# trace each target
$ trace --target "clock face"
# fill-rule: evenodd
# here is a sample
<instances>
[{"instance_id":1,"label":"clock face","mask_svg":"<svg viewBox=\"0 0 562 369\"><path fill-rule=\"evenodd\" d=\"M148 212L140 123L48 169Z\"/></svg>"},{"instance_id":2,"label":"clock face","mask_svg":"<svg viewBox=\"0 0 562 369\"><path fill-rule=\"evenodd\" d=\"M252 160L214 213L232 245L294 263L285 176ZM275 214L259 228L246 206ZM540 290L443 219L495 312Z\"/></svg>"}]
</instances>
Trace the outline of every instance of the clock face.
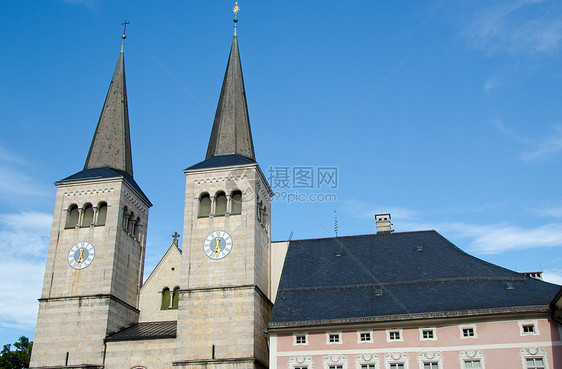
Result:
<instances>
[{"instance_id":1,"label":"clock face","mask_svg":"<svg viewBox=\"0 0 562 369\"><path fill-rule=\"evenodd\" d=\"M212 259L217 260L221 259L227 256L231 251L233 242L231 236L227 232L221 231L214 231L209 234L206 238L204 242L204 251L207 256Z\"/></svg>"},{"instance_id":2,"label":"clock face","mask_svg":"<svg viewBox=\"0 0 562 369\"><path fill-rule=\"evenodd\" d=\"M79 270L83 269L87 267L91 264L93 260L95 255L95 251L94 247L90 242L80 241L73 245L68 254L68 262L71 267L75 269Z\"/></svg>"}]
</instances>

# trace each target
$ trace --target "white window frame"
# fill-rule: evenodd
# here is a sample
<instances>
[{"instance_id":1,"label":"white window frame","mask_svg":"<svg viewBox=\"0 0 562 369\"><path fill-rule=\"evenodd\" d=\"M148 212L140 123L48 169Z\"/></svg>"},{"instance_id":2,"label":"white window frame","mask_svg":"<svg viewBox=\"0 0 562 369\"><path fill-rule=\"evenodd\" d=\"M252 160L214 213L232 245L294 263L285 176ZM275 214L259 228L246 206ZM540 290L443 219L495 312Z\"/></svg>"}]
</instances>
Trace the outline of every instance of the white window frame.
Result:
<instances>
[{"instance_id":1,"label":"white window frame","mask_svg":"<svg viewBox=\"0 0 562 369\"><path fill-rule=\"evenodd\" d=\"M373 341L373 331L371 330L358 330L357 333L357 343L359 344L368 343L372 343ZM369 340L366 341L362 341L361 338L361 334L369 334Z\"/></svg>"},{"instance_id":2,"label":"white window frame","mask_svg":"<svg viewBox=\"0 0 562 369\"><path fill-rule=\"evenodd\" d=\"M323 365L324 369L329 369L330 366L335 365L341 365L343 369L347 369L348 365L348 360L346 356L340 355L328 355L323 357Z\"/></svg>"},{"instance_id":3,"label":"white window frame","mask_svg":"<svg viewBox=\"0 0 562 369\"><path fill-rule=\"evenodd\" d=\"M288 364L288 369L294 369L298 367L307 367L307 369L313 369L313 361L311 356L294 356L289 359Z\"/></svg>"},{"instance_id":4,"label":"white window frame","mask_svg":"<svg viewBox=\"0 0 562 369\"><path fill-rule=\"evenodd\" d=\"M404 342L403 331L401 328L397 328L395 329L386 329L386 336L387 342ZM399 339L391 339L390 335L391 333L392 332L398 332L399 334Z\"/></svg>"},{"instance_id":5,"label":"white window frame","mask_svg":"<svg viewBox=\"0 0 562 369\"><path fill-rule=\"evenodd\" d=\"M326 332L326 344L329 345L337 344L341 344L343 343L343 339L342 332L340 331L333 331L329 332ZM338 335L339 339L338 342L330 342L330 335Z\"/></svg>"},{"instance_id":6,"label":"white window frame","mask_svg":"<svg viewBox=\"0 0 562 369\"><path fill-rule=\"evenodd\" d=\"M422 328L419 328L420 341L437 341L436 328L434 327L426 327ZM423 336L423 332L425 331L432 331L433 335L433 337L431 338L424 338Z\"/></svg>"},{"instance_id":7,"label":"white window frame","mask_svg":"<svg viewBox=\"0 0 562 369\"><path fill-rule=\"evenodd\" d=\"M439 369L443 369L443 358L441 353L439 352L422 352L418 354L418 365L420 369L424 369L424 364L431 363L436 363L438 368Z\"/></svg>"},{"instance_id":8,"label":"white window frame","mask_svg":"<svg viewBox=\"0 0 562 369\"><path fill-rule=\"evenodd\" d=\"M545 348L541 347L528 347L520 349L520 355L522 364L522 368L526 369L528 368L526 364L526 359L535 359L539 358L543 359L545 369L549 369L549 361L547 352Z\"/></svg>"},{"instance_id":9,"label":"white window frame","mask_svg":"<svg viewBox=\"0 0 562 369\"><path fill-rule=\"evenodd\" d=\"M380 369L380 366L378 354L371 353L369 354L361 354L357 355L355 360L356 364L356 369L362 369L360 365L374 365L376 369Z\"/></svg>"},{"instance_id":10,"label":"white window frame","mask_svg":"<svg viewBox=\"0 0 562 369\"><path fill-rule=\"evenodd\" d=\"M518 321L520 336L533 336L540 335L540 333L538 327L538 321L536 320L526 320L524 321ZM524 332L524 326L528 326L531 325L534 327L534 332Z\"/></svg>"},{"instance_id":11,"label":"white window frame","mask_svg":"<svg viewBox=\"0 0 562 369\"><path fill-rule=\"evenodd\" d=\"M408 355L405 353L400 353L396 352L398 353L389 353L385 355L384 360L385 365L385 369L390 369L390 364L402 364L404 365L404 369L409 369L409 362Z\"/></svg>"},{"instance_id":12,"label":"white window frame","mask_svg":"<svg viewBox=\"0 0 562 369\"><path fill-rule=\"evenodd\" d=\"M478 336L476 328L476 324L471 324L469 325L460 325L459 328L460 339L474 339L478 338ZM473 336L464 336L464 332L462 331L465 329L472 329L474 334Z\"/></svg>"},{"instance_id":13,"label":"white window frame","mask_svg":"<svg viewBox=\"0 0 562 369\"><path fill-rule=\"evenodd\" d=\"M295 346L308 345L308 333L306 332L296 332L298 333L293 333L293 345ZM298 343L297 341L297 337L301 337L304 336L305 338L305 342L303 343Z\"/></svg>"},{"instance_id":14,"label":"white window frame","mask_svg":"<svg viewBox=\"0 0 562 369\"><path fill-rule=\"evenodd\" d=\"M459 352L460 366L463 369L465 369L464 362L470 360L479 360L481 364L481 369L485 369L485 357L482 351L480 350L467 350Z\"/></svg>"}]
</instances>

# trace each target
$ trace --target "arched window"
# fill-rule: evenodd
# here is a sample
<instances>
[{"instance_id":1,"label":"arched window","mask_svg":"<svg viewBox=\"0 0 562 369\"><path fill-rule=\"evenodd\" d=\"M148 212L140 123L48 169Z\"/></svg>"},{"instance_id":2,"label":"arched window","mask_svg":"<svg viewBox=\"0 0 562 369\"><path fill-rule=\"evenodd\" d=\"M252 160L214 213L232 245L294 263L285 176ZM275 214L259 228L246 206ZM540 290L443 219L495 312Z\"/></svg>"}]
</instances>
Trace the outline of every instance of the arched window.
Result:
<instances>
[{"instance_id":1,"label":"arched window","mask_svg":"<svg viewBox=\"0 0 562 369\"><path fill-rule=\"evenodd\" d=\"M258 204L257 211L257 215L258 221L262 222L263 208L263 202L260 200Z\"/></svg>"},{"instance_id":2,"label":"arched window","mask_svg":"<svg viewBox=\"0 0 562 369\"><path fill-rule=\"evenodd\" d=\"M237 215L241 214L242 210L242 193L239 191L233 191L231 197L231 214L233 215Z\"/></svg>"},{"instance_id":3,"label":"arched window","mask_svg":"<svg viewBox=\"0 0 562 369\"><path fill-rule=\"evenodd\" d=\"M68 228L73 228L78 224L79 214L78 207L76 204L72 204L68 209L66 223L65 227Z\"/></svg>"},{"instance_id":4,"label":"arched window","mask_svg":"<svg viewBox=\"0 0 562 369\"><path fill-rule=\"evenodd\" d=\"M199 211L198 216L201 217L207 217L210 215L211 209L211 200L209 194L205 193L203 194L202 194L199 200Z\"/></svg>"},{"instance_id":5,"label":"arched window","mask_svg":"<svg viewBox=\"0 0 562 369\"><path fill-rule=\"evenodd\" d=\"M220 192L216 195L215 216L223 216L226 214L227 206L227 200L226 196L224 192Z\"/></svg>"},{"instance_id":6,"label":"arched window","mask_svg":"<svg viewBox=\"0 0 562 369\"><path fill-rule=\"evenodd\" d=\"M135 217L134 212L131 211L129 214L128 222L126 230L128 234L132 235L134 231L134 227Z\"/></svg>"},{"instance_id":7,"label":"arched window","mask_svg":"<svg viewBox=\"0 0 562 369\"><path fill-rule=\"evenodd\" d=\"M94 217L94 213L92 205L88 203L89 204L84 205L83 210L82 226L84 227L88 227L92 225L93 223Z\"/></svg>"},{"instance_id":8,"label":"arched window","mask_svg":"<svg viewBox=\"0 0 562 369\"><path fill-rule=\"evenodd\" d=\"M173 291L172 300L172 308L178 308L179 302L179 287L175 287Z\"/></svg>"},{"instance_id":9,"label":"arched window","mask_svg":"<svg viewBox=\"0 0 562 369\"><path fill-rule=\"evenodd\" d=\"M123 210L122 225L122 229L126 231L127 231L129 219L129 214L127 206L124 206Z\"/></svg>"},{"instance_id":10,"label":"arched window","mask_svg":"<svg viewBox=\"0 0 562 369\"><path fill-rule=\"evenodd\" d=\"M164 309L168 309L170 306L170 289L167 287L165 287L162 292L162 299L161 308Z\"/></svg>"},{"instance_id":11,"label":"arched window","mask_svg":"<svg viewBox=\"0 0 562 369\"><path fill-rule=\"evenodd\" d=\"M101 226L105 225L107 214L107 203L103 202L101 202L98 206L98 212L97 221L96 225Z\"/></svg>"},{"instance_id":12,"label":"arched window","mask_svg":"<svg viewBox=\"0 0 562 369\"><path fill-rule=\"evenodd\" d=\"M140 229L140 217L137 217L135 221L133 223L132 235L135 237L138 237Z\"/></svg>"}]
</instances>

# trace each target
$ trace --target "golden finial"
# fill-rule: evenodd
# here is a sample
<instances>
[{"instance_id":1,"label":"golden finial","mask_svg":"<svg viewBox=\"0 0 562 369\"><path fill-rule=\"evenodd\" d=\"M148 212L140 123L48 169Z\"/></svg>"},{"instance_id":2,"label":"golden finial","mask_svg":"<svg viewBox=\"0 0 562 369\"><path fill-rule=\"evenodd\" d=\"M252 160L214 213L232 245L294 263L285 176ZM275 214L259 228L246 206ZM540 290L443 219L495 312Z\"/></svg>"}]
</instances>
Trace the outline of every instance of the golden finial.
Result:
<instances>
[{"instance_id":1,"label":"golden finial","mask_svg":"<svg viewBox=\"0 0 562 369\"><path fill-rule=\"evenodd\" d=\"M237 17L237 13L238 13L240 9L238 5L238 3L236 0L235 5L233 8L233 11L235 15L233 20L234 22L234 36L236 36L236 24L238 21Z\"/></svg>"},{"instance_id":2,"label":"golden finial","mask_svg":"<svg viewBox=\"0 0 562 369\"><path fill-rule=\"evenodd\" d=\"M124 28L122 36L122 43L121 52L123 52L124 42L124 41L126 38L125 31L126 33L126 25L130 23L131 22L128 22L125 18L125 21L120 25L124 25Z\"/></svg>"}]
</instances>

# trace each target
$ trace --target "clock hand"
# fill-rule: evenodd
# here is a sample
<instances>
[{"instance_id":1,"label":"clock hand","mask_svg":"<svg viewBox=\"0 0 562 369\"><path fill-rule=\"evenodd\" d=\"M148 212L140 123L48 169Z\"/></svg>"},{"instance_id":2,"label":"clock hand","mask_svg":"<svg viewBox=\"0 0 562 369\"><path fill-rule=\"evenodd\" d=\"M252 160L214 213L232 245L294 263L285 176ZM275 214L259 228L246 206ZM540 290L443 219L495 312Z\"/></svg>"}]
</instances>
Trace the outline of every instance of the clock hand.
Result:
<instances>
[{"instance_id":1,"label":"clock hand","mask_svg":"<svg viewBox=\"0 0 562 369\"><path fill-rule=\"evenodd\" d=\"M220 252L220 238L216 238L215 241L216 239L216 246L214 250L214 256L215 254Z\"/></svg>"},{"instance_id":2,"label":"clock hand","mask_svg":"<svg viewBox=\"0 0 562 369\"><path fill-rule=\"evenodd\" d=\"M84 249L80 249L80 253L79 257L77 261L77 263L83 263L83 253Z\"/></svg>"}]
</instances>

